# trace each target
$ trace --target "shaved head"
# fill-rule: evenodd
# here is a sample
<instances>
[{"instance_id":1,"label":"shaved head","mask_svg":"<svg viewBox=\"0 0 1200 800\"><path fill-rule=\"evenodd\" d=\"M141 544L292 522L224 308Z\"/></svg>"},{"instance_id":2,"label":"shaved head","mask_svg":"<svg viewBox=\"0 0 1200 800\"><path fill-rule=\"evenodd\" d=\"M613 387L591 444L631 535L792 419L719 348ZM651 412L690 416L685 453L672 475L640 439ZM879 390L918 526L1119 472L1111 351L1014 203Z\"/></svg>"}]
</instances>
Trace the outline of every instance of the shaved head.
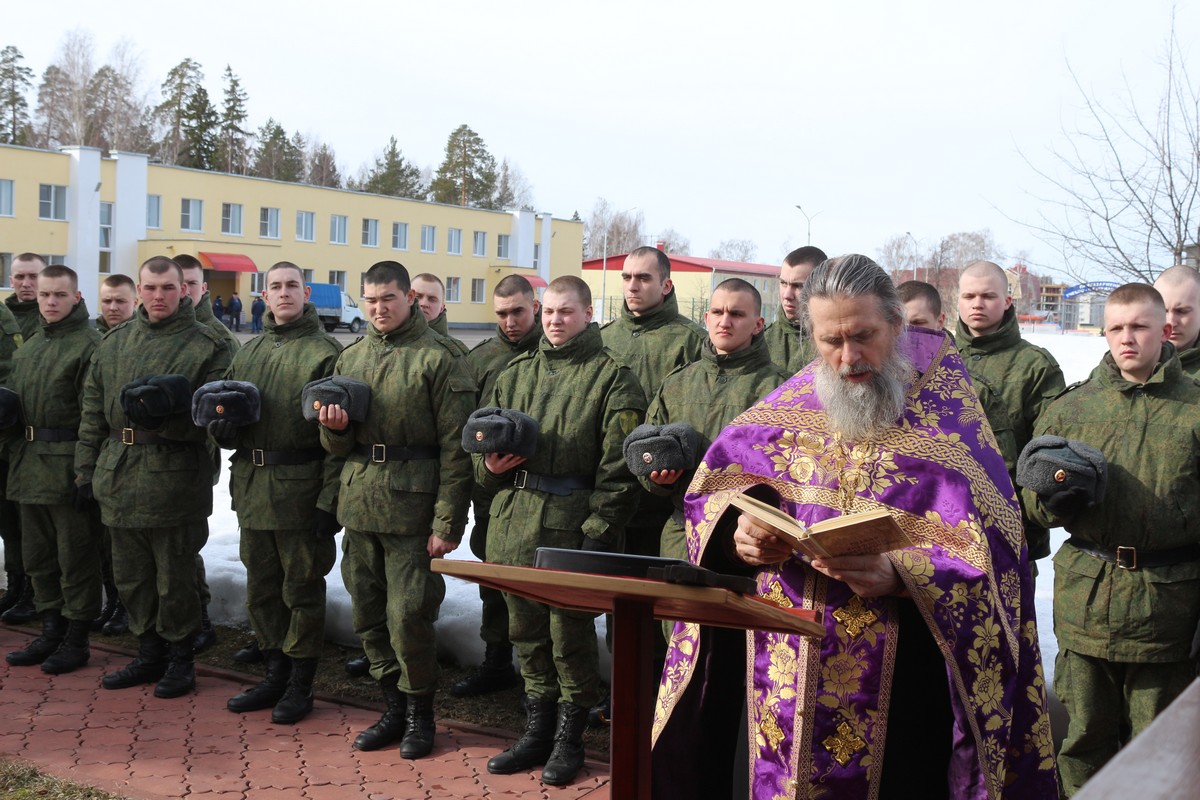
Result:
<instances>
[{"instance_id":1,"label":"shaved head","mask_svg":"<svg viewBox=\"0 0 1200 800\"><path fill-rule=\"evenodd\" d=\"M964 268L960 276L960 283L963 278L987 278L997 281L1003 288L1004 293L1008 293L1008 280L1007 275L1001 267L993 262L980 260L973 262Z\"/></svg>"},{"instance_id":2,"label":"shaved head","mask_svg":"<svg viewBox=\"0 0 1200 800\"><path fill-rule=\"evenodd\" d=\"M1155 282L1153 287L1161 294L1166 306L1166 320L1172 327L1170 339L1180 353L1195 347L1200 336L1200 272L1191 267L1178 265L1163 271Z\"/></svg>"}]
</instances>

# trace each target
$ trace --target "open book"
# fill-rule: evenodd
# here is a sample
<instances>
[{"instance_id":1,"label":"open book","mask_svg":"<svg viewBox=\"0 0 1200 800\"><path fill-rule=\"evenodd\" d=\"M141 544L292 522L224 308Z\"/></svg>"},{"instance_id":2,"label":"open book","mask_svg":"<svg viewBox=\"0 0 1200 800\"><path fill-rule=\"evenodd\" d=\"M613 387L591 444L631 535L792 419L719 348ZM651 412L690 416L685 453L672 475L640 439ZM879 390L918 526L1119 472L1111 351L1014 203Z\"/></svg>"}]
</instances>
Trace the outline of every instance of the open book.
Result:
<instances>
[{"instance_id":1,"label":"open book","mask_svg":"<svg viewBox=\"0 0 1200 800\"><path fill-rule=\"evenodd\" d=\"M886 510L879 510L851 513L819 522L807 527L779 509L745 494L738 494L731 500L731 504L753 517L810 559L854 555L872 555L912 546L913 542Z\"/></svg>"}]
</instances>

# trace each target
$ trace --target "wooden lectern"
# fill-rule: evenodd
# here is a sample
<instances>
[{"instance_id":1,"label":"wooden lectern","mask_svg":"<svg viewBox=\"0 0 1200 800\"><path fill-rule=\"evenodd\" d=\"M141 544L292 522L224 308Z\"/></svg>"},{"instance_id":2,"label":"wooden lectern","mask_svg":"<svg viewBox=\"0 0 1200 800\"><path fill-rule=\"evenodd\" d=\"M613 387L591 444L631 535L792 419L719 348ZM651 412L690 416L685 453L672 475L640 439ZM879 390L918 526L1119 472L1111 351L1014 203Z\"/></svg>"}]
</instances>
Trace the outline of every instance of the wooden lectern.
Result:
<instances>
[{"instance_id":1,"label":"wooden lectern","mask_svg":"<svg viewBox=\"0 0 1200 800\"><path fill-rule=\"evenodd\" d=\"M651 580L464 561L436 559L432 562L432 571L470 581L561 608L613 615L613 666L612 689L613 715L610 742L612 798L646 800L650 798L650 739L659 676L653 674L653 637L658 634L654 619L668 619L722 627L822 636L825 632L816 612L783 608L758 597L741 595L723 588L694 587Z\"/></svg>"}]
</instances>

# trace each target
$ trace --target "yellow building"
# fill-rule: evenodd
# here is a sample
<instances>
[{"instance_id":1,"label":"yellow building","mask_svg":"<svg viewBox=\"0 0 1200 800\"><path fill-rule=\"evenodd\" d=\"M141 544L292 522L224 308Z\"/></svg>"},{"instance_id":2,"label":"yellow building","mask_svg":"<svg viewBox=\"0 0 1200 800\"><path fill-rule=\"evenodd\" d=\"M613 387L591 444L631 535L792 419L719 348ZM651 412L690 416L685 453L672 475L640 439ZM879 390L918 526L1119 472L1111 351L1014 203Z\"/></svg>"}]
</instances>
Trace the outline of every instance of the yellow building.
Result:
<instances>
[{"instance_id":1,"label":"yellow building","mask_svg":"<svg viewBox=\"0 0 1200 800\"><path fill-rule=\"evenodd\" d=\"M448 315L452 325L494 325L490 295L497 281L509 274L523 274L538 288L560 275L580 274L583 224L538 213L489 211L155 164L144 154L116 152L106 155L96 148L68 147L55 152L0 144L0 266L3 270L3 289L8 289L12 256L27 251L42 254L52 263L66 263L80 273L80 288L92 311L96 312L99 280L114 271L135 277L138 265L153 255L193 254L204 262L211 295L227 297L236 290L244 299L260 291L266 268L283 259L300 265L309 281L338 284L353 297L361 295L361 276L370 265L381 260L398 260L413 274L429 271L446 282Z\"/></svg>"}]
</instances>

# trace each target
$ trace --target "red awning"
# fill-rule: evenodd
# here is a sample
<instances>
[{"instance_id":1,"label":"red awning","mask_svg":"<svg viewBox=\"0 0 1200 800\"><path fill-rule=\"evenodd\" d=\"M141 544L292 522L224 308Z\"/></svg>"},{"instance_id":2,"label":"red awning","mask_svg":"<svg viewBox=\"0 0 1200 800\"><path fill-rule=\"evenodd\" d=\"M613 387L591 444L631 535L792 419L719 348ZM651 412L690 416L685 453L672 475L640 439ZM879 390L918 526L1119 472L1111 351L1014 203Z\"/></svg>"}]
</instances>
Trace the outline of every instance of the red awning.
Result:
<instances>
[{"instance_id":1,"label":"red awning","mask_svg":"<svg viewBox=\"0 0 1200 800\"><path fill-rule=\"evenodd\" d=\"M537 275L527 275L526 278L534 289L542 288L546 288L548 285L547 281L543 278Z\"/></svg>"},{"instance_id":2,"label":"red awning","mask_svg":"<svg viewBox=\"0 0 1200 800\"><path fill-rule=\"evenodd\" d=\"M219 271L246 272L258 272L256 265L248 256L237 254L206 252L198 252L199 261L207 268Z\"/></svg>"}]
</instances>

